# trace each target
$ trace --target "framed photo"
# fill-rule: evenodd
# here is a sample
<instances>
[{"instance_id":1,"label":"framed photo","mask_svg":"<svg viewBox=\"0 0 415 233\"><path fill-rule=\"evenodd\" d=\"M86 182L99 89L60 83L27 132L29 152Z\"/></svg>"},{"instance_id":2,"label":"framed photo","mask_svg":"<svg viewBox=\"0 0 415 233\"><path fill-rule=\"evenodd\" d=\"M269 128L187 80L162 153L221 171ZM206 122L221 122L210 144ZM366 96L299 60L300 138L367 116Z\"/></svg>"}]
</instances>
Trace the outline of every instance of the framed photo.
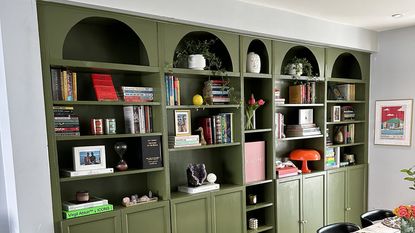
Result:
<instances>
[{"instance_id":1,"label":"framed photo","mask_svg":"<svg viewBox=\"0 0 415 233\"><path fill-rule=\"evenodd\" d=\"M175 120L175 132L176 136L186 136L191 135L191 115L190 110L175 110L175 116L174 114Z\"/></svg>"},{"instance_id":2,"label":"framed photo","mask_svg":"<svg viewBox=\"0 0 415 233\"><path fill-rule=\"evenodd\" d=\"M299 109L299 124L312 124L313 122L313 109Z\"/></svg>"},{"instance_id":3,"label":"framed photo","mask_svg":"<svg viewBox=\"0 0 415 233\"><path fill-rule=\"evenodd\" d=\"M413 99L407 99L405 100L388 100L376 101L375 120L375 144L386 145L409 146L411 145L411 131L412 115L412 111Z\"/></svg>"},{"instance_id":4,"label":"framed photo","mask_svg":"<svg viewBox=\"0 0 415 233\"><path fill-rule=\"evenodd\" d=\"M341 106L332 106L332 120L333 122L337 122L341 121Z\"/></svg>"},{"instance_id":5,"label":"framed photo","mask_svg":"<svg viewBox=\"0 0 415 233\"><path fill-rule=\"evenodd\" d=\"M105 169L106 167L105 145L100 145L98 146L92 146L74 147L73 150L73 154L74 170L77 171L91 170L100 169Z\"/></svg>"}]
</instances>

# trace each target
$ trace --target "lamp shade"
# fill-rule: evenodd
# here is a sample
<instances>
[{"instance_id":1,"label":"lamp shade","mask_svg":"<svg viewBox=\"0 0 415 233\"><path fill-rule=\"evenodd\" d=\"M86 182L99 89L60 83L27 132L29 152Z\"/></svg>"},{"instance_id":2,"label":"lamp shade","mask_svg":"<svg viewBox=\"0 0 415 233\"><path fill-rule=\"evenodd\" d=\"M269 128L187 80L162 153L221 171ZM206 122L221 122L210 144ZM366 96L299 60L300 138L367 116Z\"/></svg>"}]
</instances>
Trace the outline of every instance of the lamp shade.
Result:
<instances>
[{"instance_id":1,"label":"lamp shade","mask_svg":"<svg viewBox=\"0 0 415 233\"><path fill-rule=\"evenodd\" d=\"M317 150L311 149L297 149L290 152L290 159L293 160L303 161L302 164L302 172L305 173L309 173L312 171L308 169L307 161L313 161L320 160L320 154Z\"/></svg>"}]
</instances>

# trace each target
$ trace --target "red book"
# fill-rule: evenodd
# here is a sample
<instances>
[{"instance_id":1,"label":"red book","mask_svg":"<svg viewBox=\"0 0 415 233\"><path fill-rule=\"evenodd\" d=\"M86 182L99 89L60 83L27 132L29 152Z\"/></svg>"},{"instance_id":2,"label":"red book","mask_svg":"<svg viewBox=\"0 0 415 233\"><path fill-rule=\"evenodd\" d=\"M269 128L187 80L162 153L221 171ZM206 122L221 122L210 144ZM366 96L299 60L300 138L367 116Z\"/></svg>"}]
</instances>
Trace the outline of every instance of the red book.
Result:
<instances>
[{"instance_id":1,"label":"red book","mask_svg":"<svg viewBox=\"0 0 415 233\"><path fill-rule=\"evenodd\" d=\"M97 100L100 101L117 101L118 99L117 94L116 94L112 79L112 76L108 74L91 74L92 81L96 96Z\"/></svg>"},{"instance_id":2,"label":"red book","mask_svg":"<svg viewBox=\"0 0 415 233\"><path fill-rule=\"evenodd\" d=\"M212 129L212 123L211 118L203 118L200 120L200 124L203 129L204 133L204 137L208 145L211 144L213 144Z\"/></svg>"},{"instance_id":3,"label":"red book","mask_svg":"<svg viewBox=\"0 0 415 233\"><path fill-rule=\"evenodd\" d=\"M298 168L296 167L283 167L285 168L280 168L276 169L279 179L280 178L296 175L298 174Z\"/></svg>"}]
</instances>

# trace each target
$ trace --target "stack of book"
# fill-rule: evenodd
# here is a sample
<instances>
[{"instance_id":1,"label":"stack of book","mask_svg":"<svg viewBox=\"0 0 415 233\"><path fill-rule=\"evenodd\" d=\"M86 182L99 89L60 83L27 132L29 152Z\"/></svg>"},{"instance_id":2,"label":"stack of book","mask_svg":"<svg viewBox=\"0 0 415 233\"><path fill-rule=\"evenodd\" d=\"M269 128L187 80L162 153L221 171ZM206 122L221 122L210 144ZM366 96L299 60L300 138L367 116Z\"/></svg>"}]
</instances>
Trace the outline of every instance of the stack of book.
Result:
<instances>
[{"instance_id":1,"label":"stack of book","mask_svg":"<svg viewBox=\"0 0 415 233\"><path fill-rule=\"evenodd\" d=\"M88 202L68 201L64 201L62 204L63 219L70 219L85 216L101 213L111 211L113 210L113 205L108 203L108 200L95 197L91 197Z\"/></svg>"},{"instance_id":2,"label":"stack of book","mask_svg":"<svg viewBox=\"0 0 415 233\"><path fill-rule=\"evenodd\" d=\"M355 119L355 115L354 108L351 106L342 106L341 109L341 120L344 121L353 120Z\"/></svg>"},{"instance_id":3,"label":"stack of book","mask_svg":"<svg viewBox=\"0 0 415 233\"><path fill-rule=\"evenodd\" d=\"M339 132L341 132L343 136L344 144L348 144L356 142L355 141L355 129L354 124L346 124L348 125L337 126L335 130L336 134Z\"/></svg>"},{"instance_id":4,"label":"stack of book","mask_svg":"<svg viewBox=\"0 0 415 233\"><path fill-rule=\"evenodd\" d=\"M52 94L53 100L57 101L61 100L66 101L77 101L77 74L78 73L70 71L53 68L51 69L52 85Z\"/></svg>"},{"instance_id":5,"label":"stack of book","mask_svg":"<svg viewBox=\"0 0 415 233\"><path fill-rule=\"evenodd\" d=\"M114 169L112 168L101 168L97 169L83 170L78 171L67 169L60 169L60 173L62 177L75 177L82 176L97 175L101 174L114 173Z\"/></svg>"},{"instance_id":6,"label":"stack of book","mask_svg":"<svg viewBox=\"0 0 415 233\"><path fill-rule=\"evenodd\" d=\"M307 136L320 135L321 133L320 128L313 123L309 124L303 124L291 125L287 125L286 133L287 137L298 137Z\"/></svg>"},{"instance_id":7,"label":"stack of book","mask_svg":"<svg viewBox=\"0 0 415 233\"><path fill-rule=\"evenodd\" d=\"M285 98L281 98L280 94L280 90L276 89L275 88L274 95L274 100L276 105L280 105L285 104Z\"/></svg>"},{"instance_id":8,"label":"stack of book","mask_svg":"<svg viewBox=\"0 0 415 233\"><path fill-rule=\"evenodd\" d=\"M340 151L340 147L332 148L334 147L326 147L325 157L326 157L325 161L326 167L327 169L332 168L338 168L339 166Z\"/></svg>"},{"instance_id":9,"label":"stack of book","mask_svg":"<svg viewBox=\"0 0 415 233\"><path fill-rule=\"evenodd\" d=\"M180 90L180 81L178 78L171 75L165 75L166 98L166 102L168 106L181 105Z\"/></svg>"},{"instance_id":10,"label":"stack of book","mask_svg":"<svg viewBox=\"0 0 415 233\"><path fill-rule=\"evenodd\" d=\"M209 80L204 83L203 93L206 103L211 104L226 104L230 102L230 94L229 96L230 87L228 86L228 82L224 80Z\"/></svg>"},{"instance_id":11,"label":"stack of book","mask_svg":"<svg viewBox=\"0 0 415 233\"><path fill-rule=\"evenodd\" d=\"M125 132L128 133L134 134L141 133L152 133L153 131L152 107L150 106L127 106L123 107L124 114L125 128Z\"/></svg>"},{"instance_id":12,"label":"stack of book","mask_svg":"<svg viewBox=\"0 0 415 233\"><path fill-rule=\"evenodd\" d=\"M199 140L199 135L190 135L188 136L169 136L168 140L169 146L169 148L180 148L187 147L200 146L201 144Z\"/></svg>"},{"instance_id":13,"label":"stack of book","mask_svg":"<svg viewBox=\"0 0 415 233\"><path fill-rule=\"evenodd\" d=\"M91 74L92 83L95 91L96 97L98 101L118 101L118 97L115 90L112 79L112 76L108 74Z\"/></svg>"},{"instance_id":14,"label":"stack of book","mask_svg":"<svg viewBox=\"0 0 415 233\"><path fill-rule=\"evenodd\" d=\"M284 115L281 113L277 113L279 112L275 113L275 123L276 131L275 129L276 138L278 139L285 138L284 129L285 124L284 123Z\"/></svg>"},{"instance_id":15,"label":"stack of book","mask_svg":"<svg viewBox=\"0 0 415 233\"><path fill-rule=\"evenodd\" d=\"M54 123L55 135L62 136L79 136L80 134L79 120L78 116L74 115L74 108L69 106L53 106L54 116Z\"/></svg>"},{"instance_id":16,"label":"stack of book","mask_svg":"<svg viewBox=\"0 0 415 233\"><path fill-rule=\"evenodd\" d=\"M121 86L122 96L124 101L127 102L152 102L154 98L153 88L151 87L137 87L125 86Z\"/></svg>"},{"instance_id":17,"label":"stack of book","mask_svg":"<svg viewBox=\"0 0 415 233\"><path fill-rule=\"evenodd\" d=\"M289 103L292 104L311 104L315 103L316 97L316 83L314 82L306 82L308 83L289 86Z\"/></svg>"},{"instance_id":18,"label":"stack of book","mask_svg":"<svg viewBox=\"0 0 415 233\"><path fill-rule=\"evenodd\" d=\"M201 118L200 121L200 125L203 129L204 135L205 141L206 139L207 144L216 144L231 143L234 141L233 136L233 113L223 113L209 117Z\"/></svg>"}]
</instances>

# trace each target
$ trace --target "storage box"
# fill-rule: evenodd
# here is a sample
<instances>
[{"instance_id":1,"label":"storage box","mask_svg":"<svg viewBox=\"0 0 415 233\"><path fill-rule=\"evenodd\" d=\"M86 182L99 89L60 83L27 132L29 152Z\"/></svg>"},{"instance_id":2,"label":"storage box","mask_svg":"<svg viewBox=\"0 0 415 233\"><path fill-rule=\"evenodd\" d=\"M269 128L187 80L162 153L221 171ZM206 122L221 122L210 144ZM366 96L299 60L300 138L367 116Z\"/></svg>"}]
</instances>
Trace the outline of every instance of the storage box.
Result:
<instances>
[{"instance_id":1,"label":"storage box","mask_svg":"<svg viewBox=\"0 0 415 233\"><path fill-rule=\"evenodd\" d=\"M265 141L258 141L254 142L249 142L245 143L245 183L249 183L258 181L265 180Z\"/></svg>"}]
</instances>

